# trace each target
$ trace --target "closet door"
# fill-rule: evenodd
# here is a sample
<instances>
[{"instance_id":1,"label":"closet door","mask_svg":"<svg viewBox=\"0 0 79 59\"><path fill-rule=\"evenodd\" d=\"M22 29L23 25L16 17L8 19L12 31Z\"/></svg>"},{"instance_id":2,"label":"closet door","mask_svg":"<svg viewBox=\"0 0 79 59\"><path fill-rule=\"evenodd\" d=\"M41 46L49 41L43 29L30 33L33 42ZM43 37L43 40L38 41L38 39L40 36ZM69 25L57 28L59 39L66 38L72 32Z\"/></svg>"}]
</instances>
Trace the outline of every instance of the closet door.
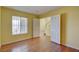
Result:
<instances>
[{"instance_id":1,"label":"closet door","mask_svg":"<svg viewBox=\"0 0 79 59\"><path fill-rule=\"evenodd\" d=\"M54 16L52 16L51 19L51 41L55 42L56 43L60 44L60 16L58 15Z\"/></svg>"}]
</instances>

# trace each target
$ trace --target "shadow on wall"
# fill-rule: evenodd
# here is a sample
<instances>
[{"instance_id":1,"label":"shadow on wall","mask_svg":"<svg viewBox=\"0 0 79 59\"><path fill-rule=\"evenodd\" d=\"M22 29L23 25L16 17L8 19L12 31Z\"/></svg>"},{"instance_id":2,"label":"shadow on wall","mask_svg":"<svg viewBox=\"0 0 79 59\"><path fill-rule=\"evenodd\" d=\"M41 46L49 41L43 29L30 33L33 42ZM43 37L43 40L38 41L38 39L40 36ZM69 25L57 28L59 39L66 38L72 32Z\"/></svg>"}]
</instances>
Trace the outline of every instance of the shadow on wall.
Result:
<instances>
[{"instance_id":1,"label":"shadow on wall","mask_svg":"<svg viewBox=\"0 0 79 59\"><path fill-rule=\"evenodd\" d=\"M65 13L63 14L61 14L61 44L64 45L66 44L66 30L67 26L66 28L67 18L67 14Z\"/></svg>"}]
</instances>

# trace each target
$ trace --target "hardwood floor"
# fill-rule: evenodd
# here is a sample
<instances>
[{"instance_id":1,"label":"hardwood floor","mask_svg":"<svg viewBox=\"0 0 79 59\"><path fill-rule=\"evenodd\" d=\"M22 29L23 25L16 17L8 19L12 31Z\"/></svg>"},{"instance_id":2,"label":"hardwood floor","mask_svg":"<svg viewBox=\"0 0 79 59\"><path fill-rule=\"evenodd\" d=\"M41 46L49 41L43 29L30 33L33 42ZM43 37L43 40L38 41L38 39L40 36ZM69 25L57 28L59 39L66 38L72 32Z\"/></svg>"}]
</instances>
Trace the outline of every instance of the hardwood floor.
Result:
<instances>
[{"instance_id":1,"label":"hardwood floor","mask_svg":"<svg viewBox=\"0 0 79 59\"><path fill-rule=\"evenodd\" d=\"M3 52L79 52L79 50L74 49L61 45L57 44L53 42L51 42L49 38L45 37L46 38L38 38L30 39L18 42L10 44L4 45L0 48L0 51Z\"/></svg>"}]
</instances>

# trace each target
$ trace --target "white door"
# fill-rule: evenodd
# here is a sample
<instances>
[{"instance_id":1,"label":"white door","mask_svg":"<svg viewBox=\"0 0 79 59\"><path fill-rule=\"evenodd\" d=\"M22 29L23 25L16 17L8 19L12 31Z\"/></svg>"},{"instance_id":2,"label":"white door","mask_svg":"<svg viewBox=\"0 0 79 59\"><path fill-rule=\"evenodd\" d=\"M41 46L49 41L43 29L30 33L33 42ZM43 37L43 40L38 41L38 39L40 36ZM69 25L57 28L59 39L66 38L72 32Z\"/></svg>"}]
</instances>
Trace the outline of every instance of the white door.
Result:
<instances>
[{"instance_id":1,"label":"white door","mask_svg":"<svg viewBox=\"0 0 79 59\"><path fill-rule=\"evenodd\" d=\"M60 16L58 15L56 16L52 16L51 19L51 39L52 41L57 43L60 44Z\"/></svg>"}]
</instances>

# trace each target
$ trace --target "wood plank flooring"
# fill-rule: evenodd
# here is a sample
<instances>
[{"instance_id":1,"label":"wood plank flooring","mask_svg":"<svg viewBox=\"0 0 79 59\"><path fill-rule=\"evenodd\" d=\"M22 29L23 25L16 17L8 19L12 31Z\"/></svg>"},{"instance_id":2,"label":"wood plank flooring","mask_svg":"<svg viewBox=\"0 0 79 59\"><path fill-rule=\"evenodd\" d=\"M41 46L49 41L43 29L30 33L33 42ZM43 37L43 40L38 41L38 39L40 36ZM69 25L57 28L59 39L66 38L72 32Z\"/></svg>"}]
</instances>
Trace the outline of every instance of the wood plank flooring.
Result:
<instances>
[{"instance_id":1,"label":"wood plank flooring","mask_svg":"<svg viewBox=\"0 0 79 59\"><path fill-rule=\"evenodd\" d=\"M55 43L50 41L50 38L49 40L46 36L45 38L38 38L30 39L18 42L10 44L4 45L0 48L0 51L3 52L79 52L79 50L74 49L61 45Z\"/></svg>"}]
</instances>

